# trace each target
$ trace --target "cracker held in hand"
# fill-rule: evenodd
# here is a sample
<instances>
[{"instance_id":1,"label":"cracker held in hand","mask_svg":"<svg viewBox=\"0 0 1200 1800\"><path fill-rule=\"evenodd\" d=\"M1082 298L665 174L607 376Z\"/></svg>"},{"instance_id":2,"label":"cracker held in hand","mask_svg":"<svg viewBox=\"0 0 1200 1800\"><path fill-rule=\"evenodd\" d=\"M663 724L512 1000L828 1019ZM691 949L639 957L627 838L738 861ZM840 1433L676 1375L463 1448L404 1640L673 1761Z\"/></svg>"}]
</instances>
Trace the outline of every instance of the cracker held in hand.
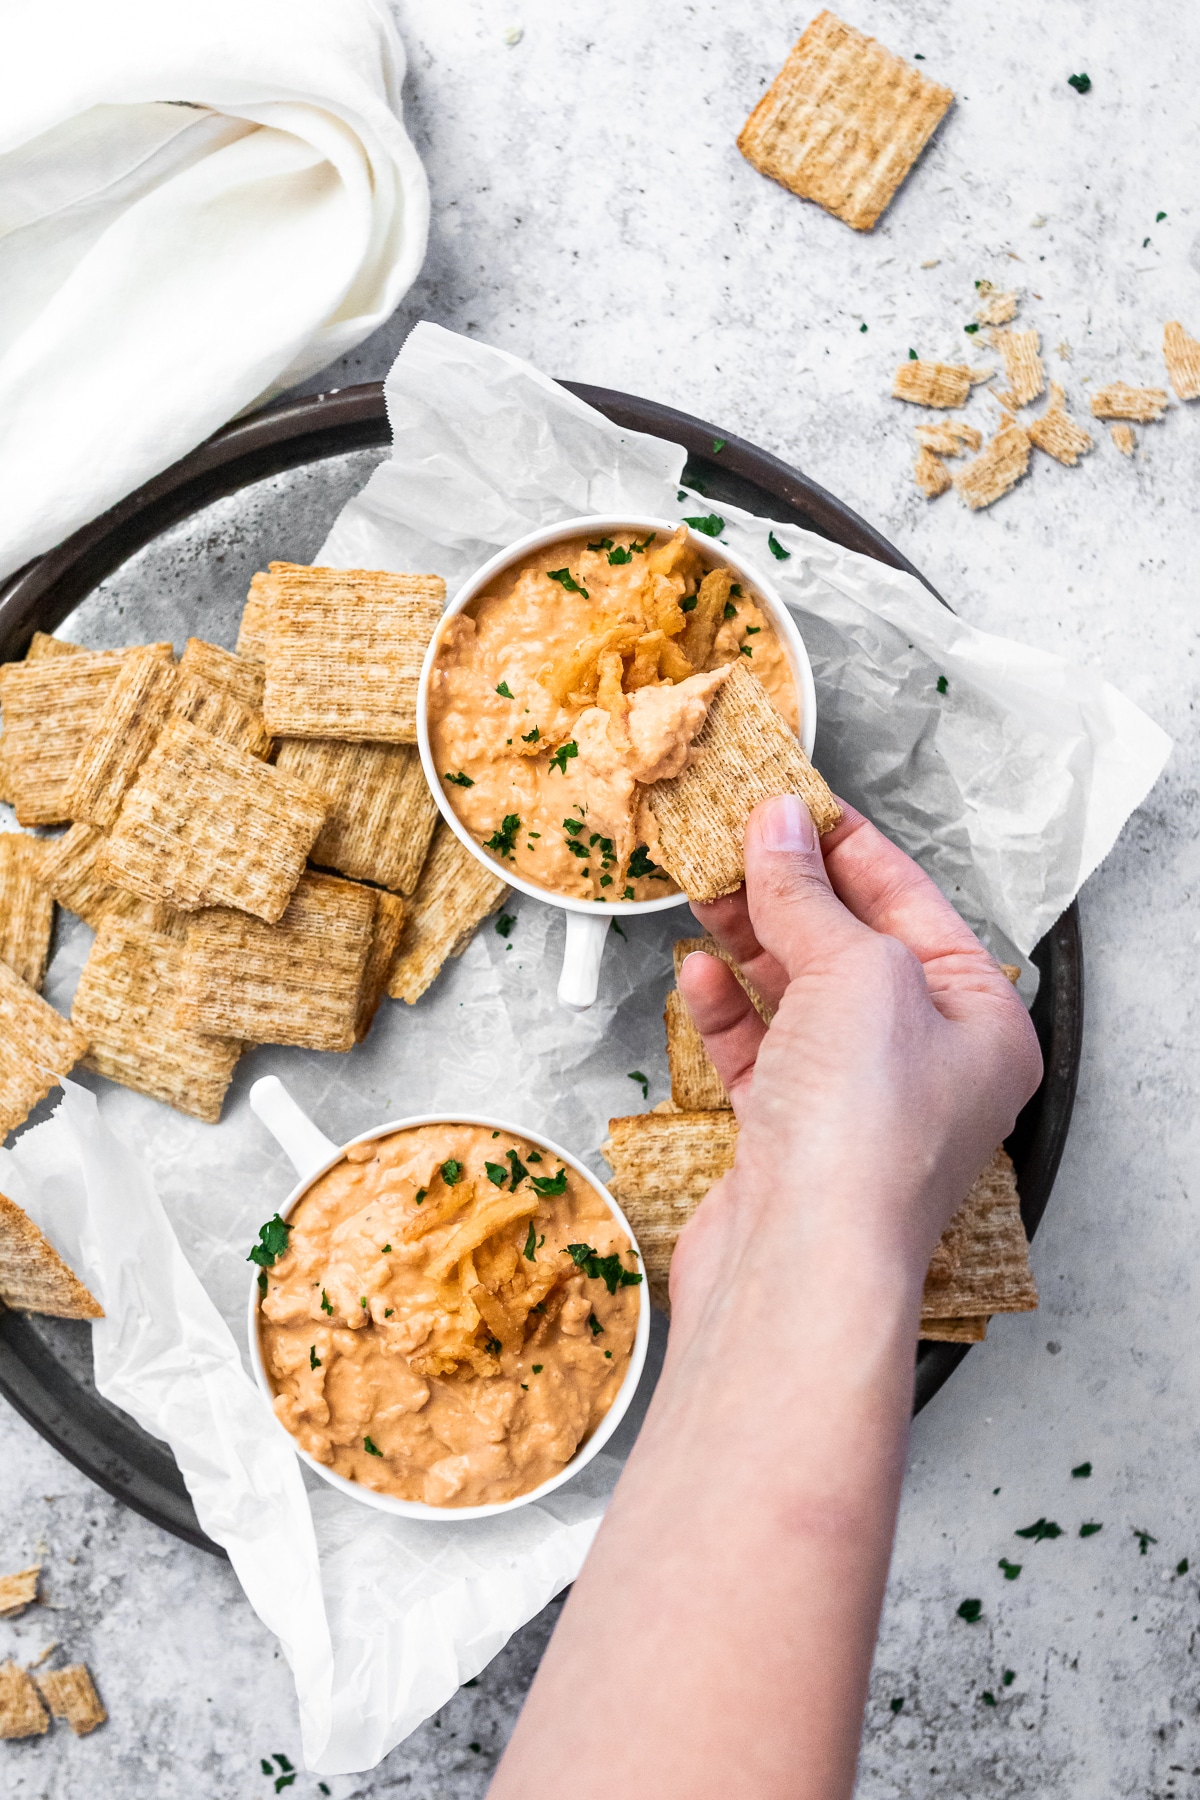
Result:
<instances>
[{"instance_id":1,"label":"cracker held in hand","mask_svg":"<svg viewBox=\"0 0 1200 1800\"><path fill-rule=\"evenodd\" d=\"M87 1039L4 964L0 961L0 1137L15 1128L81 1058L87 1049Z\"/></svg>"},{"instance_id":2,"label":"cracker held in hand","mask_svg":"<svg viewBox=\"0 0 1200 1800\"><path fill-rule=\"evenodd\" d=\"M190 922L177 1019L191 1029L254 1043L290 1044L317 1050L348 1051L356 1041L361 989L372 941L377 901L376 891L331 875L304 874L282 918L273 926L226 907L205 911Z\"/></svg>"},{"instance_id":3,"label":"cracker held in hand","mask_svg":"<svg viewBox=\"0 0 1200 1800\"><path fill-rule=\"evenodd\" d=\"M1179 321L1170 321L1165 325L1163 348L1169 379L1177 397L1184 401L1200 398L1200 341L1190 336Z\"/></svg>"},{"instance_id":4,"label":"cracker held in hand","mask_svg":"<svg viewBox=\"0 0 1200 1800\"><path fill-rule=\"evenodd\" d=\"M355 1031L356 1040L361 1041L366 1037L386 991L388 979L410 910L409 901L390 892L375 890L376 910L370 948L361 983Z\"/></svg>"},{"instance_id":5,"label":"cracker held in hand","mask_svg":"<svg viewBox=\"0 0 1200 1800\"><path fill-rule=\"evenodd\" d=\"M932 499L947 491L951 485L951 475L940 458L927 448L922 445L913 464L913 476L916 483L928 498Z\"/></svg>"},{"instance_id":6,"label":"cracker held in hand","mask_svg":"<svg viewBox=\"0 0 1200 1800\"><path fill-rule=\"evenodd\" d=\"M64 1318L102 1318L103 1309L20 1206L0 1193L0 1298L10 1309Z\"/></svg>"},{"instance_id":7,"label":"cracker held in hand","mask_svg":"<svg viewBox=\"0 0 1200 1800\"><path fill-rule=\"evenodd\" d=\"M37 1688L29 1675L13 1661L0 1664L0 1739L16 1739L45 1734L49 1727L49 1718Z\"/></svg>"},{"instance_id":8,"label":"cracker held in hand","mask_svg":"<svg viewBox=\"0 0 1200 1800\"><path fill-rule=\"evenodd\" d=\"M754 166L801 197L812 200L859 231L872 228L883 213L952 102L953 91L931 81L868 37L824 11L811 23L791 51L779 75L758 104L738 138L739 149Z\"/></svg>"},{"instance_id":9,"label":"cracker held in hand","mask_svg":"<svg viewBox=\"0 0 1200 1800\"><path fill-rule=\"evenodd\" d=\"M63 804L67 817L107 831L115 822L125 794L152 747L170 711L177 680L176 666L161 657L152 646L132 652L124 658L93 726L81 748L66 788Z\"/></svg>"},{"instance_id":10,"label":"cracker held in hand","mask_svg":"<svg viewBox=\"0 0 1200 1800\"><path fill-rule=\"evenodd\" d=\"M320 794L330 810L309 858L313 863L408 895L414 891L426 857L438 815L437 804L428 787L416 748L408 745L353 743L324 739L286 739L280 746L275 766Z\"/></svg>"},{"instance_id":11,"label":"cracker held in hand","mask_svg":"<svg viewBox=\"0 0 1200 1800\"><path fill-rule=\"evenodd\" d=\"M1091 410L1094 417L1102 419L1127 420L1146 423L1159 421L1169 401L1166 390L1154 388L1136 388L1122 382L1116 382L1097 390L1091 397Z\"/></svg>"},{"instance_id":12,"label":"cracker held in hand","mask_svg":"<svg viewBox=\"0 0 1200 1800\"><path fill-rule=\"evenodd\" d=\"M1040 356L1040 337L1037 329L1023 331L992 330L989 340L1001 353L1011 390L996 396L1001 406L1014 411L1027 404L1044 390L1045 382L1044 371Z\"/></svg>"},{"instance_id":13,"label":"cracker held in hand","mask_svg":"<svg viewBox=\"0 0 1200 1800\"><path fill-rule=\"evenodd\" d=\"M184 942L134 920L111 916L102 922L79 982L72 1005L72 1021L90 1042L85 1064L99 1074L212 1124L219 1119L224 1097L243 1046L242 1041L190 1029L176 1019L186 953Z\"/></svg>"},{"instance_id":14,"label":"cracker held in hand","mask_svg":"<svg viewBox=\"0 0 1200 1800\"><path fill-rule=\"evenodd\" d=\"M1014 1167L1005 1150L999 1148L945 1231L927 1275L922 1302L922 1336L927 1323L936 1320L958 1320L1004 1312L1036 1310L1038 1297L1029 1262L1029 1247L1021 1217Z\"/></svg>"},{"instance_id":15,"label":"cracker held in hand","mask_svg":"<svg viewBox=\"0 0 1200 1800\"><path fill-rule=\"evenodd\" d=\"M715 1110L644 1114L609 1119L610 1138L601 1148L614 1172L609 1185L627 1215L637 1237L653 1303L669 1312L668 1278L671 1258L678 1236L713 1183L733 1167L738 1127L731 1111Z\"/></svg>"},{"instance_id":16,"label":"cracker held in hand","mask_svg":"<svg viewBox=\"0 0 1200 1800\"><path fill-rule=\"evenodd\" d=\"M0 1617L17 1617L38 1598L38 1586L41 1565L38 1564L6 1576L0 1576ZM0 1277L0 1297L3 1297L3 1281ZM2 1240L0 1240L0 1254L2 1254Z\"/></svg>"},{"instance_id":17,"label":"cracker held in hand","mask_svg":"<svg viewBox=\"0 0 1200 1800\"><path fill-rule=\"evenodd\" d=\"M680 776L652 784L647 793L659 830L659 860L691 900L707 900L735 891L744 881L744 828L752 809L762 800L785 793L797 794L807 805L819 833L826 833L841 820L841 811L828 788L750 670L735 663L715 697L693 747L693 758Z\"/></svg>"},{"instance_id":18,"label":"cracker held in hand","mask_svg":"<svg viewBox=\"0 0 1200 1800\"><path fill-rule=\"evenodd\" d=\"M892 394L895 398L926 407L950 409L962 405L968 397L972 383L972 372L968 366L909 359L897 367L894 378Z\"/></svg>"},{"instance_id":19,"label":"cracker held in hand","mask_svg":"<svg viewBox=\"0 0 1200 1800\"><path fill-rule=\"evenodd\" d=\"M1010 415L1005 415L1004 423L979 456L951 477L960 496L973 511L990 505L1009 491L1027 471L1031 443L1027 433Z\"/></svg>"},{"instance_id":20,"label":"cracker held in hand","mask_svg":"<svg viewBox=\"0 0 1200 1800\"><path fill-rule=\"evenodd\" d=\"M1028 436L1034 445L1064 464L1074 466L1080 456L1094 448L1092 436L1074 421L1066 411L1064 390L1059 384L1051 382L1049 389L1050 402L1042 414L1025 425Z\"/></svg>"},{"instance_id":21,"label":"cracker held in hand","mask_svg":"<svg viewBox=\"0 0 1200 1800\"><path fill-rule=\"evenodd\" d=\"M424 655L444 607L445 583L439 576L272 565L276 596L266 641L265 720L272 735L412 744L416 742L416 693Z\"/></svg>"},{"instance_id":22,"label":"cracker held in hand","mask_svg":"<svg viewBox=\"0 0 1200 1800\"><path fill-rule=\"evenodd\" d=\"M311 789L176 716L166 726L128 793L116 825L99 858L96 871L101 879L186 912L208 907L235 907L271 923L281 918L325 817L325 804Z\"/></svg>"},{"instance_id":23,"label":"cracker held in hand","mask_svg":"<svg viewBox=\"0 0 1200 1800\"><path fill-rule=\"evenodd\" d=\"M0 959L31 987L40 991L44 976L52 928L54 901L44 882L42 864L47 846L44 840L18 833L0 833Z\"/></svg>"},{"instance_id":24,"label":"cracker held in hand","mask_svg":"<svg viewBox=\"0 0 1200 1800\"><path fill-rule=\"evenodd\" d=\"M497 909L509 889L503 879L494 875L465 848L445 821L439 821L413 899L409 919L387 984L390 996L414 1004L432 983L446 962L463 952L481 921Z\"/></svg>"},{"instance_id":25,"label":"cracker held in hand","mask_svg":"<svg viewBox=\"0 0 1200 1800\"><path fill-rule=\"evenodd\" d=\"M76 1664L41 1673L35 1678L43 1698L54 1716L67 1721L76 1737L85 1735L106 1721L108 1715L99 1699L86 1664Z\"/></svg>"}]
</instances>

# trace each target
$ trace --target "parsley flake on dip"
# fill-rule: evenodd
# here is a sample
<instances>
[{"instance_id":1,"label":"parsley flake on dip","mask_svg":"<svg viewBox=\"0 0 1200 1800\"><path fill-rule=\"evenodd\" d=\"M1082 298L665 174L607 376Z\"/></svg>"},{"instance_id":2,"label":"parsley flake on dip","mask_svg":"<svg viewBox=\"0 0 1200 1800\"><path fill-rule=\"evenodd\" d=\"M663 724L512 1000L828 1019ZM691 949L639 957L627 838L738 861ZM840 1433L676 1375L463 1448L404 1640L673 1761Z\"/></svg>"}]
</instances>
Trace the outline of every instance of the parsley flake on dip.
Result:
<instances>
[{"instance_id":1,"label":"parsley flake on dip","mask_svg":"<svg viewBox=\"0 0 1200 1800\"><path fill-rule=\"evenodd\" d=\"M399 1499L450 1508L497 1504L529 1492L559 1474L602 1422L622 1386L637 1335L642 1277L628 1236L591 1183L524 1138L476 1124L426 1124L355 1144L307 1189L262 1255L259 1345L277 1416L309 1456L344 1478Z\"/></svg>"},{"instance_id":2,"label":"parsley flake on dip","mask_svg":"<svg viewBox=\"0 0 1200 1800\"><path fill-rule=\"evenodd\" d=\"M559 539L503 571L444 627L428 685L427 718L431 753L454 813L470 836L527 882L575 900L647 901L679 892L656 858L657 828L645 794L650 783L680 774L728 667L744 655L791 729L799 727L796 693L786 651L748 581L702 553L683 526L673 533Z\"/></svg>"}]
</instances>

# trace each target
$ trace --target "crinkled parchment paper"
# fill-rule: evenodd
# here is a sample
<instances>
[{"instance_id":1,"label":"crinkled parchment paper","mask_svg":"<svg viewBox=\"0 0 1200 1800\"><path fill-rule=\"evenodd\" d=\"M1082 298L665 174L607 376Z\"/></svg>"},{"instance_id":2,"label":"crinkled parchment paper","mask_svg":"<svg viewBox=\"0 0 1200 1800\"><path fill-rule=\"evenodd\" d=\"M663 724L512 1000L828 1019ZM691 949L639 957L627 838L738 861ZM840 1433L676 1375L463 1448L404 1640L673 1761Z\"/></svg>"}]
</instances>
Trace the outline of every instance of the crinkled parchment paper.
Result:
<instances>
[{"instance_id":1,"label":"crinkled parchment paper","mask_svg":"<svg viewBox=\"0 0 1200 1800\"><path fill-rule=\"evenodd\" d=\"M686 909L633 920L607 944L598 1004L583 1016L563 1012L554 998L564 930L560 912L521 898L511 939L486 926L416 1008L386 1002L368 1042L346 1057L260 1048L241 1063L221 1125L211 1128L84 1075L54 1117L27 1130L0 1159L0 1186L28 1209L103 1301L108 1316L93 1327L98 1388L173 1448L206 1530L227 1548L253 1606L279 1637L295 1673L307 1765L325 1774L366 1770L437 1708L578 1572L637 1426L637 1409L580 1478L541 1503L494 1520L426 1523L391 1519L345 1499L302 1469L245 1370L246 1249L294 1179L245 1102L253 1078L276 1072L326 1133L340 1142L381 1122L456 1103L555 1135L605 1173L598 1151L609 1116L644 1107L630 1070L649 1075L651 1104L667 1092L661 1008L670 978L670 942L690 929ZM767 521L722 504L723 539L768 572L793 610L813 662L818 694L817 760L834 786L918 858L998 953L1028 952L1073 897L1157 777L1170 745L1163 733L1106 682L1051 655L974 630L938 604L918 582L789 525L772 527L788 559L771 556ZM318 562L444 573L451 590L497 548L557 517L623 510L672 518L711 511L710 502L678 486L685 453L672 444L620 430L516 358L423 324L411 335L386 384L395 448L339 517ZM91 937L80 923L60 934L47 995L65 1010Z\"/></svg>"}]
</instances>

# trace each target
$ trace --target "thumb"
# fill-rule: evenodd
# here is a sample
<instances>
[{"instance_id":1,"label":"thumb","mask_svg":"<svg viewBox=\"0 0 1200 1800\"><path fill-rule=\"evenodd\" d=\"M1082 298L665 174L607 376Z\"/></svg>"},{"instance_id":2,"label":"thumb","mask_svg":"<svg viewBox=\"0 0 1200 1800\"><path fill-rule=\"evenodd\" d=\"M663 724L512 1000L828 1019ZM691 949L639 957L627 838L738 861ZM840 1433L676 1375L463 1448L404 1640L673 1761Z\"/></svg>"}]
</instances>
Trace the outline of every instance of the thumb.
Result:
<instances>
[{"instance_id":1,"label":"thumb","mask_svg":"<svg viewBox=\"0 0 1200 1800\"><path fill-rule=\"evenodd\" d=\"M745 834L746 891L748 908L758 943L784 967L790 979L798 974L815 951L825 952L839 943L860 936L864 929L833 892L826 870L816 827L803 801L794 795L781 795L759 804L750 815Z\"/></svg>"}]
</instances>

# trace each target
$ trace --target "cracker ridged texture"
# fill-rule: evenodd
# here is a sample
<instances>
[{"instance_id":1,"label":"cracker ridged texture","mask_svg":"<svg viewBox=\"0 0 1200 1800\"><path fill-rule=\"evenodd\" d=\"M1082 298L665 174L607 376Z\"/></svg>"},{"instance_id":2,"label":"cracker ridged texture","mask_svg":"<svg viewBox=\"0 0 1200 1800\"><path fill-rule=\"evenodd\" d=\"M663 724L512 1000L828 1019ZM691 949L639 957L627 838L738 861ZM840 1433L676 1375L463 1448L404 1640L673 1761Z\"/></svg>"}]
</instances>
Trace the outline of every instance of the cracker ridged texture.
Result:
<instances>
[{"instance_id":1,"label":"cracker ridged texture","mask_svg":"<svg viewBox=\"0 0 1200 1800\"><path fill-rule=\"evenodd\" d=\"M41 991L52 932L54 901L44 882L43 863L47 846L44 840L18 833L0 833L0 959L31 987Z\"/></svg>"},{"instance_id":2,"label":"cracker ridged texture","mask_svg":"<svg viewBox=\"0 0 1200 1800\"><path fill-rule=\"evenodd\" d=\"M116 821L124 796L168 717L177 682L176 667L149 648L126 655L101 710L78 755L62 800L68 818L108 831Z\"/></svg>"},{"instance_id":3,"label":"cracker ridged texture","mask_svg":"<svg viewBox=\"0 0 1200 1800\"><path fill-rule=\"evenodd\" d=\"M366 1037L387 989L388 979L410 910L409 902L402 897L387 891L377 890L375 918L370 947L361 983L355 1033L357 1042Z\"/></svg>"},{"instance_id":4,"label":"cracker ridged texture","mask_svg":"<svg viewBox=\"0 0 1200 1800\"><path fill-rule=\"evenodd\" d=\"M387 983L390 996L414 1004L433 982L446 962L462 953L482 920L497 909L508 891L507 884L488 870L466 849L443 819L436 826L429 852L413 897L410 915Z\"/></svg>"},{"instance_id":5,"label":"cracker ridged texture","mask_svg":"<svg viewBox=\"0 0 1200 1800\"><path fill-rule=\"evenodd\" d=\"M1091 412L1095 418L1123 420L1145 423L1156 422L1161 418L1168 401L1167 390L1152 388L1136 388L1122 382L1116 382L1099 389L1090 397Z\"/></svg>"},{"instance_id":6,"label":"cracker ridged texture","mask_svg":"<svg viewBox=\"0 0 1200 1800\"><path fill-rule=\"evenodd\" d=\"M1009 491L1026 472L1030 453L1030 440L1027 432L1009 416L978 457L952 476L952 482L960 496L973 511L990 505Z\"/></svg>"},{"instance_id":7,"label":"cracker ridged texture","mask_svg":"<svg viewBox=\"0 0 1200 1800\"><path fill-rule=\"evenodd\" d=\"M986 296L974 316L978 323L989 326L1001 326L1010 322L1015 316L1018 309L1018 295L1016 291L998 292L994 291Z\"/></svg>"},{"instance_id":8,"label":"cracker ridged texture","mask_svg":"<svg viewBox=\"0 0 1200 1800\"><path fill-rule=\"evenodd\" d=\"M1171 384L1178 398L1185 401L1200 398L1200 341L1190 336L1179 321L1169 321L1164 328L1163 352Z\"/></svg>"},{"instance_id":9,"label":"cracker ridged texture","mask_svg":"<svg viewBox=\"0 0 1200 1800\"><path fill-rule=\"evenodd\" d=\"M377 900L376 891L329 875L305 873L282 918L272 926L226 907L205 911L190 922L177 1018L193 1029L254 1043L290 1044L317 1050L348 1051L355 1044L361 989L372 940Z\"/></svg>"},{"instance_id":10,"label":"cracker ridged texture","mask_svg":"<svg viewBox=\"0 0 1200 1800\"><path fill-rule=\"evenodd\" d=\"M1066 412L1064 391L1060 385L1052 382L1049 388L1050 401L1043 413L1026 424L1025 429L1033 445L1065 465L1074 466L1080 457L1095 447L1091 435Z\"/></svg>"},{"instance_id":11,"label":"cracker ridged texture","mask_svg":"<svg viewBox=\"0 0 1200 1800\"><path fill-rule=\"evenodd\" d=\"M755 168L859 230L869 230L884 212L953 100L953 92L917 72L876 42L824 10L807 28L738 136L738 147Z\"/></svg>"},{"instance_id":12,"label":"cracker ridged texture","mask_svg":"<svg viewBox=\"0 0 1200 1800\"><path fill-rule=\"evenodd\" d=\"M966 450L977 451L982 443L982 435L977 428L962 420L944 420L915 427L915 435L920 445L940 456L958 457Z\"/></svg>"},{"instance_id":13,"label":"cracker ridged texture","mask_svg":"<svg viewBox=\"0 0 1200 1800\"><path fill-rule=\"evenodd\" d=\"M104 1310L21 1207L0 1192L0 1298L10 1309L66 1318L102 1318Z\"/></svg>"},{"instance_id":14,"label":"cracker ridged texture","mask_svg":"<svg viewBox=\"0 0 1200 1800\"><path fill-rule=\"evenodd\" d=\"M43 1734L49 1729L49 1718L38 1690L31 1677L13 1661L0 1664L0 1739L17 1739Z\"/></svg>"},{"instance_id":15,"label":"cracker ridged texture","mask_svg":"<svg viewBox=\"0 0 1200 1800\"><path fill-rule=\"evenodd\" d=\"M205 1121L216 1123L244 1043L188 1028L175 1017L182 986L186 948L184 942L131 920L109 917L101 925L76 989L71 1019L90 1041L85 1065L100 1075Z\"/></svg>"},{"instance_id":16,"label":"cracker ridged texture","mask_svg":"<svg viewBox=\"0 0 1200 1800\"><path fill-rule=\"evenodd\" d=\"M945 1319L922 1321L918 1336L925 1341L959 1343L973 1343L985 1341L987 1332L988 1316L981 1315L971 1318L953 1320Z\"/></svg>"},{"instance_id":17,"label":"cracker ridged texture","mask_svg":"<svg viewBox=\"0 0 1200 1800\"><path fill-rule=\"evenodd\" d=\"M1127 423L1115 423L1110 426L1110 433L1112 441L1119 452L1130 458L1134 453L1136 442L1136 436L1131 426Z\"/></svg>"},{"instance_id":18,"label":"cracker ridged texture","mask_svg":"<svg viewBox=\"0 0 1200 1800\"><path fill-rule=\"evenodd\" d=\"M188 912L208 907L236 907L270 923L282 917L325 817L325 803L312 791L254 757L175 716L163 730L126 797L116 825L98 860L96 874L115 885Z\"/></svg>"},{"instance_id":19,"label":"cracker ridged texture","mask_svg":"<svg viewBox=\"0 0 1200 1800\"><path fill-rule=\"evenodd\" d=\"M147 901L100 879L96 872L97 863L107 839L105 834L89 824L72 824L66 833L52 840L41 840L42 850L38 879L58 903L81 918L95 930L111 914L134 915L155 920L155 929L169 930L182 915L161 903Z\"/></svg>"},{"instance_id":20,"label":"cracker ridged texture","mask_svg":"<svg viewBox=\"0 0 1200 1800\"><path fill-rule=\"evenodd\" d=\"M86 1038L0 961L0 1137L21 1124L38 1102L46 1096L82 1057L87 1048Z\"/></svg>"},{"instance_id":21,"label":"cracker ridged texture","mask_svg":"<svg viewBox=\"0 0 1200 1800\"><path fill-rule=\"evenodd\" d=\"M240 623L235 653L243 659L262 663L265 657L267 634L273 613L276 589L275 571L296 566L273 562L267 571L259 571L252 577Z\"/></svg>"},{"instance_id":22,"label":"cracker ridged texture","mask_svg":"<svg viewBox=\"0 0 1200 1800\"><path fill-rule=\"evenodd\" d=\"M691 900L708 900L734 891L744 881L744 828L751 811L761 800L787 793L798 795L806 803L820 834L837 825L842 814L827 786L773 706L761 684L744 664L735 663L712 701L688 766L679 776L653 784L647 795L659 829L659 860Z\"/></svg>"},{"instance_id":23,"label":"cracker ridged texture","mask_svg":"<svg viewBox=\"0 0 1200 1800\"><path fill-rule=\"evenodd\" d=\"M624 1210L635 1233L653 1302L669 1313L668 1275L677 1237L713 1183L733 1167L738 1128L731 1110L711 1110L692 1112L654 1112L609 1119L609 1138L601 1149L614 1171L609 1186Z\"/></svg>"},{"instance_id":24,"label":"cracker ridged texture","mask_svg":"<svg viewBox=\"0 0 1200 1800\"><path fill-rule=\"evenodd\" d=\"M181 667L171 708L172 716L183 719L212 736L260 759L268 758L275 742L267 731L260 711L246 707L230 692L195 674L185 674Z\"/></svg>"},{"instance_id":25,"label":"cracker ridged texture","mask_svg":"<svg viewBox=\"0 0 1200 1800\"><path fill-rule=\"evenodd\" d=\"M24 660L34 661L49 657L75 654L83 651L83 647L38 630L34 632Z\"/></svg>"},{"instance_id":26,"label":"cracker ridged texture","mask_svg":"<svg viewBox=\"0 0 1200 1800\"><path fill-rule=\"evenodd\" d=\"M769 1024L776 1010L758 994L733 956L708 935L698 937L677 939L673 945L673 963L677 983L683 963L693 952L703 952L719 959L730 969L764 1022Z\"/></svg>"},{"instance_id":27,"label":"cracker ridged texture","mask_svg":"<svg viewBox=\"0 0 1200 1800\"><path fill-rule=\"evenodd\" d=\"M266 641L264 713L268 729L276 736L335 738L369 742L416 743L416 691L425 652L444 608L445 583L439 576L316 568L289 568L276 573L274 604Z\"/></svg>"},{"instance_id":28,"label":"cracker ridged texture","mask_svg":"<svg viewBox=\"0 0 1200 1800\"><path fill-rule=\"evenodd\" d=\"M66 1720L76 1737L85 1735L107 1720L107 1714L100 1700L86 1665L81 1663L39 1673L35 1678L43 1698L54 1716Z\"/></svg>"},{"instance_id":29,"label":"cracker ridged texture","mask_svg":"<svg viewBox=\"0 0 1200 1800\"><path fill-rule=\"evenodd\" d=\"M261 713L264 683L264 671L261 663L197 638L189 638L179 664L180 676L196 676L221 691L227 693L247 710Z\"/></svg>"},{"instance_id":30,"label":"cracker ridged texture","mask_svg":"<svg viewBox=\"0 0 1200 1800\"><path fill-rule=\"evenodd\" d=\"M1044 390L1045 378L1040 355L1040 337L1036 328L1024 331L993 330L989 334L991 344L1000 351L1010 389L996 397L1000 405L1014 411L1027 404Z\"/></svg>"},{"instance_id":31,"label":"cracker ridged texture","mask_svg":"<svg viewBox=\"0 0 1200 1800\"><path fill-rule=\"evenodd\" d=\"M1029 1247L1021 1219L1014 1167L1005 1150L998 1149L947 1228L926 1280L922 1303L922 1324L935 1319L958 1319L1037 1309L1038 1297L1029 1262Z\"/></svg>"},{"instance_id":32,"label":"cracker ridged texture","mask_svg":"<svg viewBox=\"0 0 1200 1800\"><path fill-rule=\"evenodd\" d=\"M314 864L409 895L415 890L439 814L415 748L408 745L353 743L326 739L287 739L280 744L275 765L322 795L329 806L327 818L309 856Z\"/></svg>"},{"instance_id":33,"label":"cracker ridged texture","mask_svg":"<svg viewBox=\"0 0 1200 1800\"><path fill-rule=\"evenodd\" d=\"M938 456L922 445L913 464L913 479L928 499L936 498L949 489L952 483L950 473Z\"/></svg>"},{"instance_id":34,"label":"cracker ridged texture","mask_svg":"<svg viewBox=\"0 0 1200 1800\"><path fill-rule=\"evenodd\" d=\"M0 1577L0 1617L16 1617L37 1600L41 1564ZM3 1281L0 1277L0 1297L3 1297ZM2 1254L2 1237L0 1237L0 1254Z\"/></svg>"},{"instance_id":35,"label":"cracker ridged texture","mask_svg":"<svg viewBox=\"0 0 1200 1800\"><path fill-rule=\"evenodd\" d=\"M968 399L972 382L972 372L967 366L909 359L896 368L892 392L894 398L923 406L948 409L960 406Z\"/></svg>"},{"instance_id":36,"label":"cracker ridged texture","mask_svg":"<svg viewBox=\"0 0 1200 1800\"><path fill-rule=\"evenodd\" d=\"M664 1012L672 1100L682 1111L730 1109L731 1103L727 1091L709 1056L683 996L678 989L672 989L667 996Z\"/></svg>"}]
</instances>

